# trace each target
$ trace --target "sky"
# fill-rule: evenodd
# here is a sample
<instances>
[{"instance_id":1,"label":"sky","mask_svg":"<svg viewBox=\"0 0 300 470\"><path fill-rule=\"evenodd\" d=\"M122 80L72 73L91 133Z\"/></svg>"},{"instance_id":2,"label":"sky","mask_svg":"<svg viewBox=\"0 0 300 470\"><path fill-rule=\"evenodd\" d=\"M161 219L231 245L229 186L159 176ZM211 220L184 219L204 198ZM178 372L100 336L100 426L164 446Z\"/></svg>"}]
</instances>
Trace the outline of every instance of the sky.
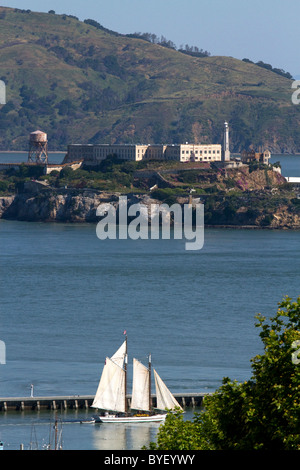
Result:
<instances>
[{"instance_id":1,"label":"sky","mask_svg":"<svg viewBox=\"0 0 300 470\"><path fill-rule=\"evenodd\" d=\"M74 0L14 0L0 0L0 5L14 8L29 9L33 11L46 12L53 10L58 14L69 14L77 16L80 20L93 19L99 22L104 27L123 34L138 32L148 32L153 33L160 37L161 35L174 42L177 47L187 44L201 48L208 51L213 55L231 56L240 59L247 58L255 62L260 60L291 73L294 78L300 78L300 56L299 52L300 34L299 20L300 4L299 0L86 0L82 1Z\"/></svg>"}]
</instances>

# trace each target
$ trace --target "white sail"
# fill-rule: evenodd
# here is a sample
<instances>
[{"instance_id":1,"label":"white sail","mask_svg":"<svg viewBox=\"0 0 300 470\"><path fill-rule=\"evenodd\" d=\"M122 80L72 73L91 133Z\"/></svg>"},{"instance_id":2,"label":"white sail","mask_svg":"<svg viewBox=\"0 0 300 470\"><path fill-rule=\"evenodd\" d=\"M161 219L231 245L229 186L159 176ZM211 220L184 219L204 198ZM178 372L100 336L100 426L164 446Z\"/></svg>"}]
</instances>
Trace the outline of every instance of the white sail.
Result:
<instances>
[{"instance_id":1,"label":"white sail","mask_svg":"<svg viewBox=\"0 0 300 470\"><path fill-rule=\"evenodd\" d=\"M133 385L132 392L131 409L149 411L150 407L149 400L149 386L150 384L149 369L137 360L134 357L133 362Z\"/></svg>"},{"instance_id":2,"label":"white sail","mask_svg":"<svg viewBox=\"0 0 300 470\"><path fill-rule=\"evenodd\" d=\"M91 406L95 408L120 412L125 412L125 371L123 368L126 351L126 340L114 355L110 358L107 357L96 394L93 402Z\"/></svg>"},{"instance_id":3,"label":"white sail","mask_svg":"<svg viewBox=\"0 0 300 470\"><path fill-rule=\"evenodd\" d=\"M154 374L156 390L157 404L157 409L163 410L167 409L174 410L177 406L181 409L183 409L181 407L175 398L162 380L154 369Z\"/></svg>"},{"instance_id":4,"label":"white sail","mask_svg":"<svg viewBox=\"0 0 300 470\"><path fill-rule=\"evenodd\" d=\"M113 356L111 356L111 360L115 363L122 367L124 366L124 361L126 353L126 339L123 343Z\"/></svg>"},{"instance_id":5,"label":"white sail","mask_svg":"<svg viewBox=\"0 0 300 470\"><path fill-rule=\"evenodd\" d=\"M106 363L103 369L102 375L99 384L93 403L91 406L95 408L108 410L120 412L125 412L125 371L119 365L114 363L110 358L106 358Z\"/></svg>"}]
</instances>

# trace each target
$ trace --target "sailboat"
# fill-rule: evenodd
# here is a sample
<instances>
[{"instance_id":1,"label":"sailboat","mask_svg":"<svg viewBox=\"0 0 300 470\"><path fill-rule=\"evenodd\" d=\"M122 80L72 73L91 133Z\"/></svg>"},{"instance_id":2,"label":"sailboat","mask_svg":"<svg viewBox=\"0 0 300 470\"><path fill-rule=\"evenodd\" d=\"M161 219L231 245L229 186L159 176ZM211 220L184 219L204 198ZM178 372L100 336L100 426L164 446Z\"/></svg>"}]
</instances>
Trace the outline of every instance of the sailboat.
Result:
<instances>
[{"instance_id":1,"label":"sailboat","mask_svg":"<svg viewBox=\"0 0 300 470\"><path fill-rule=\"evenodd\" d=\"M102 412L94 418L96 422L109 423L163 422L167 415L167 410L182 409L177 401L159 376L155 369L153 369L155 381L157 402L157 407L153 411L151 399L151 356L149 356L149 362L148 367L144 366L138 359L133 358L133 377L131 405L129 409L126 397L127 387L127 366L128 362L127 349L127 335L126 339L113 356L107 357L105 363L96 394L91 407L96 408Z\"/></svg>"}]
</instances>

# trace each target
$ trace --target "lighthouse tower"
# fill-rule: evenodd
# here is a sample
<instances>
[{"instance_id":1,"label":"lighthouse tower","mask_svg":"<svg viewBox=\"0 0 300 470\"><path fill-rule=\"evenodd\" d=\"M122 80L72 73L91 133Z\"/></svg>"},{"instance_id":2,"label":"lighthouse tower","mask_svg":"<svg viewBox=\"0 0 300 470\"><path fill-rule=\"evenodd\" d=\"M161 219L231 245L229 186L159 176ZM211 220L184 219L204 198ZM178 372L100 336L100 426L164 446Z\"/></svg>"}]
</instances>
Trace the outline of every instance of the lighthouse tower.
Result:
<instances>
[{"instance_id":1,"label":"lighthouse tower","mask_svg":"<svg viewBox=\"0 0 300 470\"><path fill-rule=\"evenodd\" d=\"M227 122L225 120L224 127L224 143L223 156L223 160L226 161L230 161L230 157L229 142L229 127Z\"/></svg>"}]
</instances>

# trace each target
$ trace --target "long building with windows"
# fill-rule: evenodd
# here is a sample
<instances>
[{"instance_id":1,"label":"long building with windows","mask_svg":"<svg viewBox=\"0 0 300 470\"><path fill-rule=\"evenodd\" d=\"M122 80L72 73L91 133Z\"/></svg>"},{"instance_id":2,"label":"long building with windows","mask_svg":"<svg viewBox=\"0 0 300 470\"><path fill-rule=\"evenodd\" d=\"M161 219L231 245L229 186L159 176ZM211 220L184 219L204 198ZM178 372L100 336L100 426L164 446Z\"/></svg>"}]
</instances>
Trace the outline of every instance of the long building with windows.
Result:
<instances>
[{"instance_id":1,"label":"long building with windows","mask_svg":"<svg viewBox=\"0 0 300 470\"><path fill-rule=\"evenodd\" d=\"M138 144L93 144L72 144L68 146L68 151L64 163L68 162L84 160L85 164L92 165L97 165L111 155L115 155L118 159L128 161L155 160L173 160L183 162L213 162L230 161L229 140L229 132L228 123L224 122L224 148L219 144L192 144L188 143L182 144L150 144L146 145Z\"/></svg>"},{"instance_id":2,"label":"long building with windows","mask_svg":"<svg viewBox=\"0 0 300 470\"><path fill-rule=\"evenodd\" d=\"M85 162L96 165L106 158L111 155L116 155L118 159L132 161L139 161L145 158L145 154L147 150L148 146L146 145L127 145L91 144L72 144L68 146L67 157L68 161L84 160Z\"/></svg>"},{"instance_id":3,"label":"long building with windows","mask_svg":"<svg viewBox=\"0 0 300 470\"><path fill-rule=\"evenodd\" d=\"M183 162L193 161L197 162L222 161L222 148L220 144L203 145L201 144L149 145L129 145L89 144L72 144L68 146L67 159L64 161L71 161L84 160L86 164L96 165L111 155L115 155L118 159L128 161L155 160L173 160Z\"/></svg>"}]
</instances>

